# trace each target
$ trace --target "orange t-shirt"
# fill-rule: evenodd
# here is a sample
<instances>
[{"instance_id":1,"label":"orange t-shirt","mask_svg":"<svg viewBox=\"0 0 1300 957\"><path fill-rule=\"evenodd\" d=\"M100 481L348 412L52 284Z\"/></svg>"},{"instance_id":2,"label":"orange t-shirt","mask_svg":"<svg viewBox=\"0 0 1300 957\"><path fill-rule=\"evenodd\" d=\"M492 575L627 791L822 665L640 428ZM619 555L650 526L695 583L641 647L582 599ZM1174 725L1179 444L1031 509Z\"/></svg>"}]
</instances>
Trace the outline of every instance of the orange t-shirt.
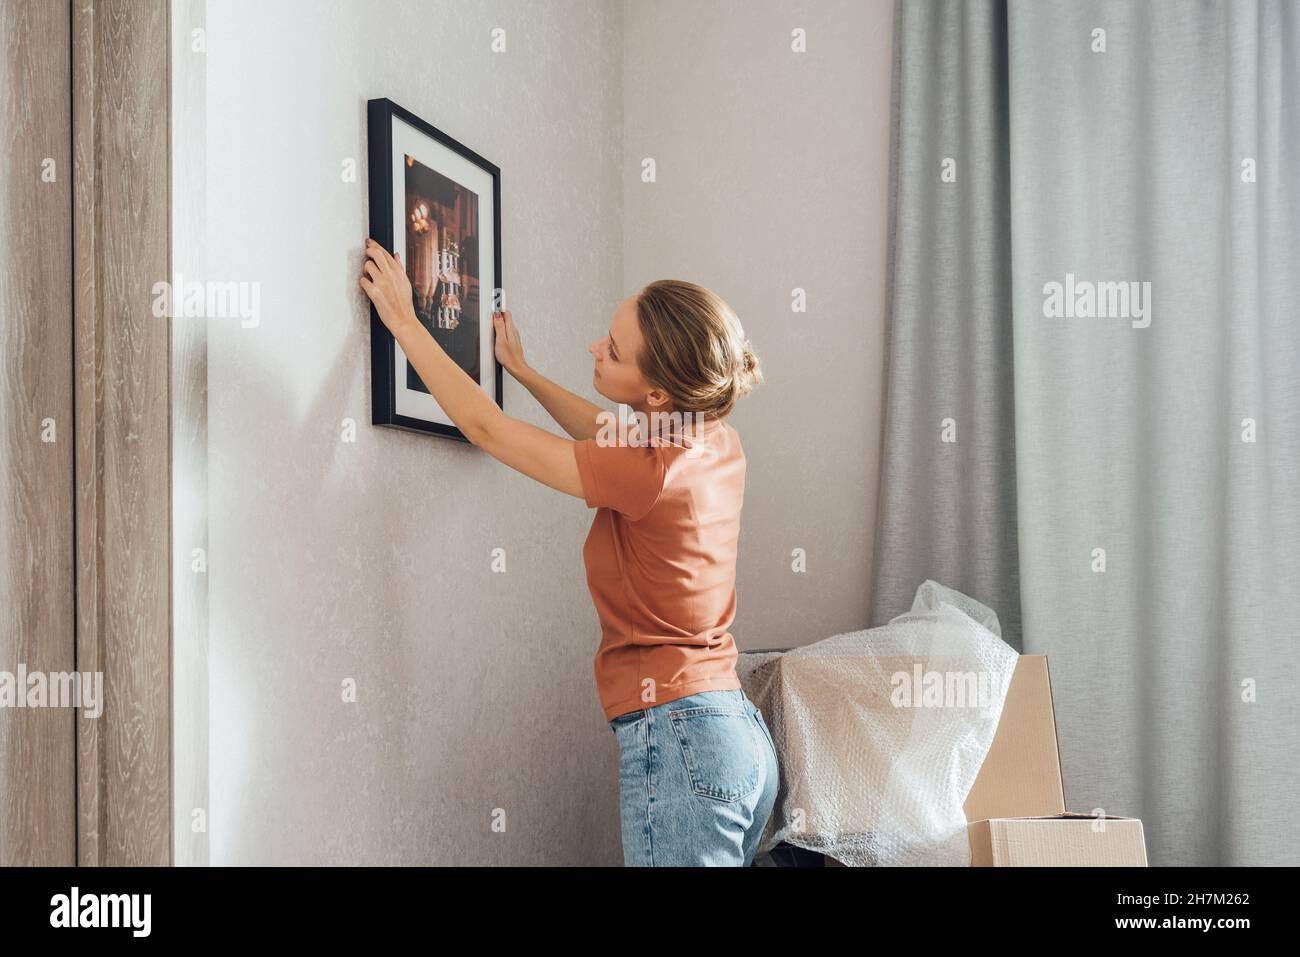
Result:
<instances>
[{"instance_id":1,"label":"orange t-shirt","mask_svg":"<svg viewBox=\"0 0 1300 957\"><path fill-rule=\"evenodd\" d=\"M604 444L597 438L576 441L575 455L587 506L598 509L583 549L588 584L603 631L593 670L606 720L703 691L741 689L735 670L737 650L729 630L736 612L735 573L746 464L738 433L722 420L711 420L678 443Z\"/></svg>"}]
</instances>

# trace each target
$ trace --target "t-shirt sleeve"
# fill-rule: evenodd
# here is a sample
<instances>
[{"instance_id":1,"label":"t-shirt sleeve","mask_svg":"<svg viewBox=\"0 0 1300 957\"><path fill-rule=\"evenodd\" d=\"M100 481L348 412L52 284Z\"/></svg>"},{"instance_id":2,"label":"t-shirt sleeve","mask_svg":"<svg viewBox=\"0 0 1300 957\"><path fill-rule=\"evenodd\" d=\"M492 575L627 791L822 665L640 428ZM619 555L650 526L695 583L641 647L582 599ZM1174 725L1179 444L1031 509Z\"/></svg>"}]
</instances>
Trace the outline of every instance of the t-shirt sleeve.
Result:
<instances>
[{"instance_id":1,"label":"t-shirt sleeve","mask_svg":"<svg viewBox=\"0 0 1300 957\"><path fill-rule=\"evenodd\" d=\"M644 517L659 498L663 487L666 470L662 448L653 444L599 444L595 438L574 442L574 451L586 503L590 508L609 507L634 520Z\"/></svg>"}]
</instances>

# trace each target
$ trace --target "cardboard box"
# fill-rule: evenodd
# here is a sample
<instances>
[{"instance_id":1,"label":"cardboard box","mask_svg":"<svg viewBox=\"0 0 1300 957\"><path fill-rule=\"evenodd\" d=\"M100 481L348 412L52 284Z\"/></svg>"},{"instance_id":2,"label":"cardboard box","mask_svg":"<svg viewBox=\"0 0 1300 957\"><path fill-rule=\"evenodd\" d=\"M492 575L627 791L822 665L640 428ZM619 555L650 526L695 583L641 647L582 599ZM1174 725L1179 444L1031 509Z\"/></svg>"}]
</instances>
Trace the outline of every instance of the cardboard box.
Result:
<instances>
[{"instance_id":1,"label":"cardboard box","mask_svg":"<svg viewBox=\"0 0 1300 957\"><path fill-rule=\"evenodd\" d=\"M1023 654L1016 663L993 742L962 808L969 823L973 866L1096 865L1147 866L1141 822L1132 818L1108 817L1103 820L1066 812L1066 808L1047 657ZM821 809L817 793L852 793L851 779L863 780L865 761L888 762L892 742L868 742L852 717L854 710L892 708L876 674L910 669L914 659L863 662L861 690L845 701L845 659L794 658L763 659L757 670L741 669L742 681L771 689L767 704L751 694L769 718L769 707L783 721L781 687L785 681L797 682L804 701L822 684L829 706L815 717L842 730L838 736L817 732L818 750L803 746L809 739L786 732L788 762L803 769L803 775L783 774L783 784L797 807L809 808L809 814L834 813L845 833L871 831L873 823L867 805ZM856 756L853 762L842 759L847 753Z\"/></svg>"},{"instance_id":2,"label":"cardboard box","mask_svg":"<svg viewBox=\"0 0 1300 957\"><path fill-rule=\"evenodd\" d=\"M969 826L973 866L1148 866L1141 820L1131 818L1062 813L1054 816L988 819L977 821Z\"/></svg>"},{"instance_id":3,"label":"cardboard box","mask_svg":"<svg viewBox=\"0 0 1300 957\"><path fill-rule=\"evenodd\" d=\"M1143 829L1140 819L1067 813L1047 660L1046 656L1021 656L1009 687L995 738L964 806L971 844L972 866L1147 866Z\"/></svg>"},{"instance_id":4,"label":"cardboard box","mask_svg":"<svg viewBox=\"0 0 1300 957\"><path fill-rule=\"evenodd\" d=\"M1006 694L996 734L963 807L968 822L997 818L1057 815L1065 810L1064 790L1047 660L1045 656L1021 655Z\"/></svg>"}]
</instances>

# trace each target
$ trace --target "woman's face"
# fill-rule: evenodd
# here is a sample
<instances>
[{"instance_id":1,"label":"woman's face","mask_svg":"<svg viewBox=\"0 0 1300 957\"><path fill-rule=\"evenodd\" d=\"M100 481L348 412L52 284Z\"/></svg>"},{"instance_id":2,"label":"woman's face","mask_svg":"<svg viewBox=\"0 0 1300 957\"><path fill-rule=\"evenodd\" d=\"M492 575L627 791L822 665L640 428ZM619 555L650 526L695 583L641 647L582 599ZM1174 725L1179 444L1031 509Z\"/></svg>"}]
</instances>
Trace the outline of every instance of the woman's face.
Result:
<instances>
[{"instance_id":1,"label":"woman's face","mask_svg":"<svg viewBox=\"0 0 1300 957\"><path fill-rule=\"evenodd\" d=\"M622 301L615 311L607 335L588 347L595 360L593 384L597 392L613 401L625 404L638 411L672 411L667 393L648 382L641 373L637 360L644 343L636 311L636 295Z\"/></svg>"}]
</instances>

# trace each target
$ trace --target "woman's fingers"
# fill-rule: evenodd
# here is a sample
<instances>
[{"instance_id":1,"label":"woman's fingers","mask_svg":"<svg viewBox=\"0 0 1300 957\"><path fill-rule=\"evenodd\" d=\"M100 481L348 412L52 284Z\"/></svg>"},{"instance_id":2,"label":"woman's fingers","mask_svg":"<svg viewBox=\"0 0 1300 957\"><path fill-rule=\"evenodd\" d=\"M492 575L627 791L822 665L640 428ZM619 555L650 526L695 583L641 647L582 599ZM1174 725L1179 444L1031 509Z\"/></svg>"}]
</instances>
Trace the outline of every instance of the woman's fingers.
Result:
<instances>
[{"instance_id":1,"label":"woman's fingers","mask_svg":"<svg viewBox=\"0 0 1300 957\"><path fill-rule=\"evenodd\" d=\"M393 258L384 247L372 239L367 237L365 250L367 257L373 260L382 268L390 265L394 263Z\"/></svg>"},{"instance_id":2,"label":"woman's fingers","mask_svg":"<svg viewBox=\"0 0 1300 957\"><path fill-rule=\"evenodd\" d=\"M501 337L508 346L512 347L518 342L518 337L510 320L510 316L509 312L500 312L496 313L499 333Z\"/></svg>"},{"instance_id":3,"label":"woman's fingers","mask_svg":"<svg viewBox=\"0 0 1300 957\"><path fill-rule=\"evenodd\" d=\"M377 278L380 273L380 266L374 261L368 259L364 267L365 274L372 279Z\"/></svg>"}]
</instances>

